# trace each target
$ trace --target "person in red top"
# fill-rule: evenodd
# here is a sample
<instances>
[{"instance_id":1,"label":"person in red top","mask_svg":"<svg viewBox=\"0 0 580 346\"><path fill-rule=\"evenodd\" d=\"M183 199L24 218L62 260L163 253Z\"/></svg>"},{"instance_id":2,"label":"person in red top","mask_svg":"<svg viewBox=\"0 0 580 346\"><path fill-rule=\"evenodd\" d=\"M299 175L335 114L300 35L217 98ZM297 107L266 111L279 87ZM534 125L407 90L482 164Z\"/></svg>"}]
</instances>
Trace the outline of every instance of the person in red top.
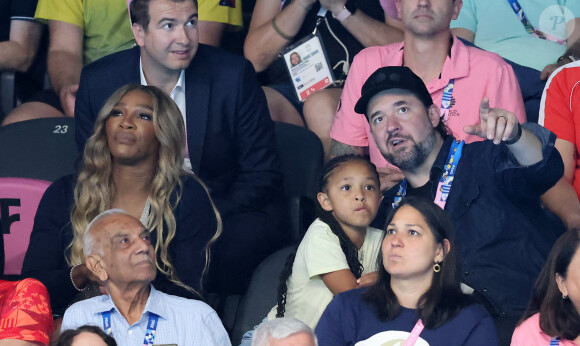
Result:
<instances>
[{"instance_id":1,"label":"person in red top","mask_svg":"<svg viewBox=\"0 0 580 346\"><path fill-rule=\"evenodd\" d=\"M4 345L5 341L22 340L18 345L29 345L48 344L50 336L53 330L53 320L51 307L49 301L47 289L39 281L32 279L26 279L16 282L0 280L0 345Z\"/></svg>"},{"instance_id":2,"label":"person in red top","mask_svg":"<svg viewBox=\"0 0 580 346\"><path fill-rule=\"evenodd\" d=\"M580 204L578 200L580 196L580 160L578 156L580 144L580 62L574 62L559 68L553 73L547 82L542 96L538 123L556 134L557 138L554 146L558 149L564 164L564 175L559 182L542 197L542 201L565 222L567 228L580 227Z\"/></svg>"}]
</instances>

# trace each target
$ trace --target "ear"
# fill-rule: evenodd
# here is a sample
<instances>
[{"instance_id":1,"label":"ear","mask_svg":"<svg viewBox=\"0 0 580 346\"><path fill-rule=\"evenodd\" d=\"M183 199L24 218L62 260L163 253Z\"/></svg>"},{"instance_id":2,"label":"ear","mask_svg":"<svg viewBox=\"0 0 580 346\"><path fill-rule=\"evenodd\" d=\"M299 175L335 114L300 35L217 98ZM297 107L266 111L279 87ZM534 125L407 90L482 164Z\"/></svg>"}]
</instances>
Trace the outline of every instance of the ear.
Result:
<instances>
[{"instance_id":1,"label":"ear","mask_svg":"<svg viewBox=\"0 0 580 346\"><path fill-rule=\"evenodd\" d=\"M429 119L432 124L433 128L436 128L441 120L441 115L439 107L438 107L434 104L433 104L427 109Z\"/></svg>"},{"instance_id":2,"label":"ear","mask_svg":"<svg viewBox=\"0 0 580 346\"><path fill-rule=\"evenodd\" d=\"M560 291L563 295L568 296L568 292L567 288L566 281L560 274L556 273L555 275L555 279L557 284Z\"/></svg>"},{"instance_id":3,"label":"ear","mask_svg":"<svg viewBox=\"0 0 580 346\"><path fill-rule=\"evenodd\" d=\"M454 6L454 10L452 18L452 20L454 20L458 18L459 14L463 4L463 1L461 0L455 0L453 6Z\"/></svg>"},{"instance_id":4,"label":"ear","mask_svg":"<svg viewBox=\"0 0 580 346\"><path fill-rule=\"evenodd\" d=\"M324 211L333 211L333 208L330 200L329 199L327 194L322 192L319 192L317 195L317 199Z\"/></svg>"},{"instance_id":5,"label":"ear","mask_svg":"<svg viewBox=\"0 0 580 346\"><path fill-rule=\"evenodd\" d=\"M102 282L106 281L108 279L108 275L106 271L101 257L97 255L91 255L86 258L86 265L89 270Z\"/></svg>"},{"instance_id":6,"label":"ear","mask_svg":"<svg viewBox=\"0 0 580 346\"><path fill-rule=\"evenodd\" d=\"M145 31L143 27L139 24L135 23L133 24L132 25L132 31L136 42L138 46L143 47L144 45L144 39Z\"/></svg>"},{"instance_id":7,"label":"ear","mask_svg":"<svg viewBox=\"0 0 580 346\"><path fill-rule=\"evenodd\" d=\"M442 245L438 245L438 249L437 249L435 258L434 259L435 262L443 262L443 261L450 250L450 244L448 240L449 239L443 239L443 241Z\"/></svg>"},{"instance_id":8,"label":"ear","mask_svg":"<svg viewBox=\"0 0 580 346\"><path fill-rule=\"evenodd\" d=\"M400 13L401 5L401 0L395 0L395 3L397 11L398 17L401 18L401 11Z\"/></svg>"}]
</instances>

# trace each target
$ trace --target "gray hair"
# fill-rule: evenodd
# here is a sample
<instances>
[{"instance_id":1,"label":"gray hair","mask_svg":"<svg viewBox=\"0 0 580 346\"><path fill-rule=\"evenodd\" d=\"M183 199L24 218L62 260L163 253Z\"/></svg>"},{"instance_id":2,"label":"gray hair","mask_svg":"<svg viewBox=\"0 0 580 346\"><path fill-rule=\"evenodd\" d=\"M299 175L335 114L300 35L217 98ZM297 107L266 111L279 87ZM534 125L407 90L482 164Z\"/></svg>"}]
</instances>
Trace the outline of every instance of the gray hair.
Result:
<instances>
[{"instance_id":1,"label":"gray hair","mask_svg":"<svg viewBox=\"0 0 580 346\"><path fill-rule=\"evenodd\" d=\"M106 217L115 214L119 214L130 215L124 210L120 209L116 208L117 209L112 209L106 210L97 215L88 225L84 233L83 240L83 253L85 258L93 253L95 242L95 238L91 231L94 225ZM102 246L98 250L101 256L103 255L102 250Z\"/></svg>"},{"instance_id":2,"label":"gray hair","mask_svg":"<svg viewBox=\"0 0 580 346\"><path fill-rule=\"evenodd\" d=\"M252 346L268 346L270 338L281 340L298 333L304 332L312 336L314 340L314 345L318 345L317 339L312 329L304 323L294 318L288 317L283 318L276 318L260 325L256 330L253 336L252 342Z\"/></svg>"}]
</instances>

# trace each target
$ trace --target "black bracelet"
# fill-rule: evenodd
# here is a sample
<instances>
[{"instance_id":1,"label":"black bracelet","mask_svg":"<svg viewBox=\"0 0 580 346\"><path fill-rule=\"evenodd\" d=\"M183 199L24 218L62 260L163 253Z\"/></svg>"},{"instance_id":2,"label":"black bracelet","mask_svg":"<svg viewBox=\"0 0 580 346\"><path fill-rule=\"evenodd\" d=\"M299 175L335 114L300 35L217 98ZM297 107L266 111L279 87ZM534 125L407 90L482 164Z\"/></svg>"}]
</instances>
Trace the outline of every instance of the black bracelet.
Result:
<instances>
[{"instance_id":1,"label":"black bracelet","mask_svg":"<svg viewBox=\"0 0 580 346\"><path fill-rule=\"evenodd\" d=\"M514 144L519 141L520 137L521 139L522 132L522 128L521 123L520 125L518 121L518 131L515 137L511 139L504 141L505 144L510 145Z\"/></svg>"},{"instance_id":2,"label":"black bracelet","mask_svg":"<svg viewBox=\"0 0 580 346\"><path fill-rule=\"evenodd\" d=\"M570 54L567 55L565 54L563 55L557 59L557 64L559 64L566 59L570 61L571 62L577 61L578 60L574 55Z\"/></svg>"}]
</instances>

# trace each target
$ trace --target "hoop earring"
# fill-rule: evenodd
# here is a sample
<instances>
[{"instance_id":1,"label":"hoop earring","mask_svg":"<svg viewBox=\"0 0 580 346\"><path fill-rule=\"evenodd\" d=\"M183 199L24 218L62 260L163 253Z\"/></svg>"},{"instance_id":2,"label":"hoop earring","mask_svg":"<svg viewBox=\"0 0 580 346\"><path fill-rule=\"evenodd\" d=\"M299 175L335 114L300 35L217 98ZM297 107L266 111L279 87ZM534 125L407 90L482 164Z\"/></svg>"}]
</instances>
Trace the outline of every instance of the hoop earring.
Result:
<instances>
[{"instance_id":1,"label":"hoop earring","mask_svg":"<svg viewBox=\"0 0 580 346\"><path fill-rule=\"evenodd\" d=\"M564 294L562 294L562 299L565 300L569 297L568 296Z\"/></svg>"},{"instance_id":2,"label":"hoop earring","mask_svg":"<svg viewBox=\"0 0 580 346\"><path fill-rule=\"evenodd\" d=\"M433 266L433 270L436 274L437 273L441 271L441 267L439 263L436 262Z\"/></svg>"}]
</instances>

